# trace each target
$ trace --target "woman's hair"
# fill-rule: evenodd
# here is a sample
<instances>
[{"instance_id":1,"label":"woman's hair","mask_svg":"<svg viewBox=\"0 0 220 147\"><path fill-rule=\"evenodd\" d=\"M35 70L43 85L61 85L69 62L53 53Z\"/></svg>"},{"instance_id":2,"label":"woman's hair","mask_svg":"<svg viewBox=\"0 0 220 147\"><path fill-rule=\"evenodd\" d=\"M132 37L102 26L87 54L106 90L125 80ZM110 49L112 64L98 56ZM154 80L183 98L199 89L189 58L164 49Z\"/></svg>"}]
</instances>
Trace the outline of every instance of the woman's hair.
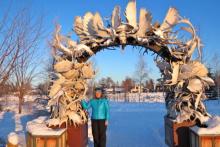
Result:
<instances>
[{"instance_id":1,"label":"woman's hair","mask_svg":"<svg viewBox=\"0 0 220 147\"><path fill-rule=\"evenodd\" d=\"M97 87L96 89L95 87L93 94L96 99L96 92L99 91L101 92L101 97L105 97L106 96L105 91L103 88Z\"/></svg>"}]
</instances>

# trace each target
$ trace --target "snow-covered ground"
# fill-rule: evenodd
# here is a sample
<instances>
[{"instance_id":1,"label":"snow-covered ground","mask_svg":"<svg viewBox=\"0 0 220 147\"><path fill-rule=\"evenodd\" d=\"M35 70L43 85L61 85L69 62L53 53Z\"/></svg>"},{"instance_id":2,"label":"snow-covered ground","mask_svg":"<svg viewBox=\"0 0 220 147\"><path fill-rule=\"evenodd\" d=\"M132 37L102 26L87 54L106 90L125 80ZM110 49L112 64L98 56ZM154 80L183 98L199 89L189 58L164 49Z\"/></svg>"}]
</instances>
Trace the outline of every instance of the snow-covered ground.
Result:
<instances>
[{"instance_id":1,"label":"snow-covered ground","mask_svg":"<svg viewBox=\"0 0 220 147\"><path fill-rule=\"evenodd\" d=\"M114 102L110 102L110 118L109 125L107 131L107 147L165 147L164 139L163 117L165 114L165 108L164 103L134 103ZM90 122L89 124L89 147L93 146L92 136L90 128Z\"/></svg>"},{"instance_id":2,"label":"snow-covered ground","mask_svg":"<svg viewBox=\"0 0 220 147\"><path fill-rule=\"evenodd\" d=\"M111 118L110 120L107 135L108 133L108 141L107 146L110 147L161 147L165 146L164 141L164 136L163 117L165 114L165 108L163 103L111 103Z\"/></svg>"},{"instance_id":3,"label":"snow-covered ground","mask_svg":"<svg viewBox=\"0 0 220 147\"><path fill-rule=\"evenodd\" d=\"M164 140L164 125L163 118L166 112L164 104L161 101L151 97L148 100L152 99L153 100L140 103L134 102L126 103L128 102L118 102L110 101L110 120L107 132L107 147L166 147ZM11 97L6 106L4 102L4 108L9 111L0 112L0 147L5 146L6 140L9 133L14 131L20 135L19 141L23 143L21 146L25 147L25 142L24 142L27 122L39 116L43 116L48 114L46 110L44 105L34 103L34 99L37 97L29 97L27 101L25 101L23 110L23 114L17 114L18 105L17 104L17 99ZM209 112L214 115L220 115L220 101L216 100L206 101L205 104ZM92 147L92 137L90 127L89 132L89 147ZM161 97L157 98L161 100Z\"/></svg>"},{"instance_id":4,"label":"snow-covered ground","mask_svg":"<svg viewBox=\"0 0 220 147\"><path fill-rule=\"evenodd\" d=\"M110 120L107 133L107 147L166 147L165 141L164 122L163 118L166 113L166 111L164 103L153 102L147 103L131 103L115 102L111 102L110 105L111 110L110 111ZM220 100L210 100L205 102L205 106L206 105L209 113L213 115L220 115ZM90 142L90 147L92 147L92 142ZM91 136L89 140L92 140Z\"/></svg>"},{"instance_id":5,"label":"snow-covered ground","mask_svg":"<svg viewBox=\"0 0 220 147\"><path fill-rule=\"evenodd\" d=\"M33 101L39 96L31 96L25 97L24 106L23 104L22 114L18 114L18 98L13 96L6 96L5 98L1 97L0 99L2 112L0 112L0 147L4 147L7 142L7 137L10 132L16 132L19 136L20 147L25 147L25 140L26 126L27 122L31 120L40 116L44 116L49 114L47 110L45 108L45 104L39 103L38 104Z\"/></svg>"}]
</instances>

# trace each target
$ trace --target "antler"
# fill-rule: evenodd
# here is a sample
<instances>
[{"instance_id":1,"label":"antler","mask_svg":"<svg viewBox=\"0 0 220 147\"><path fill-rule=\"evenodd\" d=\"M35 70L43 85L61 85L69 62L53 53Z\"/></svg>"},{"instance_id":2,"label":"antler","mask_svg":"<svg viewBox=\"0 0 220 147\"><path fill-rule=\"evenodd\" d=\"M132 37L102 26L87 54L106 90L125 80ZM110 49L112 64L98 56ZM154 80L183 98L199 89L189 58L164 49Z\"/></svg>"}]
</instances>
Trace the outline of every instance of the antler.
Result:
<instances>
[{"instance_id":1,"label":"antler","mask_svg":"<svg viewBox=\"0 0 220 147\"><path fill-rule=\"evenodd\" d=\"M105 27L103 20L99 13L92 14L91 12L86 13L83 18L79 17L75 17L74 30L79 37L80 41L78 43L65 36L60 35L61 26L57 26L54 34L53 47L58 49L63 54L58 54L59 57L54 66L55 71L59 73L59 76L57 80L53 81L53 85L51 88L50 96L53 97L53 104L58 99L62 109L62 113L55 112L61 119L57 122L64 122L69 119L74 121L74 123L81 123L87 120L86 115L80 106L81 106L79 102L84 96L86 92L86 80L92 78L94 74L91 65L85 64L88 58L104 48L121 45L122 49L126 45L136 45L144 47L146 49L150 49L163 58L157 61L158 66L163 75L164 83L170 91L167 94L166 99L166 103L168 110L168 115L175 114L174 118L178 121L184 121L192 118L199 119L199 120L208 115L201 101L203 90L210 85L214 84L213 80L208 77L208 70L204 65L197 61L191 61L192 54L197 47L201 58L201 42L191 22L187 19L183 19L175 8L171 8L170 7L162 24L156 23L152 26L152 15L145 9L140 10L139 22L137 22L136 0L130 0L125 11L126 22L122 22L120 15L120 7L116 6L112 12L111 21L111 26ZM191 34L190 39L186 40L177 36L181 31ZM63 112L68 112L68 115L67 115ZM178 26L182 27L177 30ZM70 110L72 106L74 110ZM69 102L68 105L65 100ZM184 26L178 24L184 24Z\"/></svg>"},{"instance_id":2,"label":"antler","mask_svg":"<svg viewBox=\"0 0 220 147\"><path fill-rule=\"evenodd\" d=\"M118 6L116 6L113 11L112 14L111 20L111 24L113 29L117 29L117 26L118 28L121 24L120 11L120 7Z\"/></svg>"},{"instance_id":3,"label":"antler","mask_svg":"<svg viewBox=\"0 0 220 147\"><path fill-rule=\"evenodd\" d=\"M127 5L125 13L126 19L128 23L129 24L135 28L137 27L137 20L136 16L137 18L136 13L136 1L134 0L130 0L132 1L129 1L128 5Z\"/></svg>"},{"instance_id":4,"label":"antler","mask_svg":"<svg viewBox=\"0 0 220 147\"><path fill-rule=\"evenodd\" d=\"M152 17L150 13L150 11L149 13L146 9L142 9L140 10L139 25L139 29L137 33L137 36L140 37L144 37L146 36L146 32L150 30L152 27L151 25Z\"/></svg>"}]
</instances>

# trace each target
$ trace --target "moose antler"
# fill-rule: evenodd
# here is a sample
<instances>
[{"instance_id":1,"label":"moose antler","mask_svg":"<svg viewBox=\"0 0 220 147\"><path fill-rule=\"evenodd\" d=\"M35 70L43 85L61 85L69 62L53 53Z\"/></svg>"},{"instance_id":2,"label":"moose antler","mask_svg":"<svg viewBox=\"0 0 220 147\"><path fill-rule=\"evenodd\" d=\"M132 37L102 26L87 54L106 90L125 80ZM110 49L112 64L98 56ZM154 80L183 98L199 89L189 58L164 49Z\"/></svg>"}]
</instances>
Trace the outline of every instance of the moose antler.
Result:
<instances>
[{"instance_id":1,"label":"moose antler","mask_svg":"<svg viewBox=\"0 0 220 147\"><path fill-rule=\"evenodd\" d=\"M54 65L55 72L59 75L57 79L53 81L50 92L51 104L55 104L59 103L54 111L54 114L50 123L55 122L56 124L71 120L75 124L87 122L87 117L82 108L79 101L84 97L87 89L86 82L89 79L93 78L94 74L91 64L87 64L85 63L92 55L105 48L117 46L135 45L144 47L146 52L149 49L157 54L162 58L157 58L156 62L163 76L164 85L171 91L167 92L166 101L169 116L172 117L178 121L182 121L196 119L202 121L202 117L209 116L201 100L203 96L204 89L214 84L213 80L208 77L208 70L203 64L196 60L192 61L192 54L197 47L201 58L201 42L193 26L189 20L181 17L176 8L171 8L170 7L162 24L156 23L152 24L152 17L150 12L142 8L140 11L139 22L137 22L136 0L130 0L126 8L125 13L126 21L123 21L120 16L120 7L116 6L112 13L109 26L105 27L103 20L99 13L94 13L88 12L82 17L75 17L73 29L79 38L79 42L75 42L71 38L60 35L61 26L57 26L54 34L53 43L53 48L60 50L56 55L56 62ZM181 31L191 34L190 39L186 40L177 36ZM62 111L58 112L60 106Z\"/></svg>"}]
</instances>

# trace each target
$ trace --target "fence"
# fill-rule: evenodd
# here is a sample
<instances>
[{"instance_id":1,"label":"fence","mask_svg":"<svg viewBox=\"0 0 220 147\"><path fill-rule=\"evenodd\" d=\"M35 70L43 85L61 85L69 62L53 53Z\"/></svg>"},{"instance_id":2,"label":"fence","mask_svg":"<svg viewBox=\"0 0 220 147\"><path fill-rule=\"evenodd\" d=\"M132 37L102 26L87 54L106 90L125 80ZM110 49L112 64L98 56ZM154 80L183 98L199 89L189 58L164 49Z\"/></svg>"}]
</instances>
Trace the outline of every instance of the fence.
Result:
<instances>
[{"instance_id":1,"label":"fence","mask_svg":"<svg viewBox=\"0 0 220 147\"><path fill-rule=\"evenodd\" d=\"M208 91L207 89L205 93L208 99L220 99L220 87L216 87L212 88L212 86Z\"/></svg>"},{"instance_id":2,"label":"fence","mask_svg":"<svg viewBox=\"0 0 220 147\"><path fill-rule=\"evenodd\" d=\"M164 98L165 94L162 92L148 92L146 93L141 93L140 95L137 93L119 93L111 94L107 94L107 97L111 100L109 101L125 102L164 102Z\"/></svg>"}]
</instances>

